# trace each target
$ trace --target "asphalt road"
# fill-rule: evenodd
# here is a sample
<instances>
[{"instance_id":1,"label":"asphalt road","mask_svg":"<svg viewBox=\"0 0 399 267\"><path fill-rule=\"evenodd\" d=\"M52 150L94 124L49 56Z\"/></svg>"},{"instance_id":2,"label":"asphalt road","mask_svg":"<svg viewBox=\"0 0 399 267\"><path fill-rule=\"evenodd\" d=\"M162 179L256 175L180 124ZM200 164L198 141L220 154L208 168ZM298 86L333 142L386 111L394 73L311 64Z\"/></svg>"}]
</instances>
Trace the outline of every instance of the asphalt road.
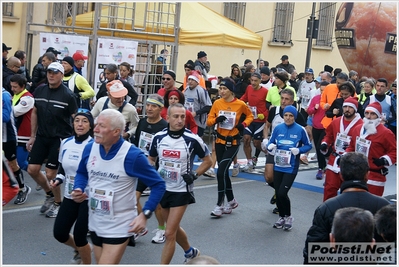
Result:
<instances>
[{"instance_id":1,"label":"asphalt road","mask_svg":"<svg viewBox=\"0 0 399 267\"><path fill-rule=\"evenodd\" d=\"M216 180L202 176L196 181L195 188L196 203L189 206L183 218L181 225L187 232L191 245L200 249L201 254L215 257L223 264L263 265L280 264L302 264L302 251L306 234L311 222L315 208L322 202L322 181L314 180L315 170L311 169L306 170L302 168L289 194L292 204L292 214L295 220L291 231L285 231L271 227L279 217L271 212L274 206L268 203L274 191L263 180L263 175L240 173L239 178L233 178L233 189L239 205L230 215L224 215L218 219L211 217L210 213L217 200ZM47 218L39 213L39 209L44 199L44 192L33 190L27 202L21 206L15 205L11 202L3 207L3 254L2 261L3 265L23 265L27 264L46 265L63 265L68 264L73 255L72 249L56 241L52 235L54 219ZM155 217L148 221L149 234L138 239L136 247L128 247L122 259L121 264L159 264L163 244L151 244L152 230L156 229L157 223ZM387 196L396 191L396 167L392 166L388 179ZM177 245L175 253L171 264L182 264L184 260L182 249ZM28 176L27 183L34 188L35 184ZM143 204L147 197L142 197ZM395 194L389 198L396 198Z\"/></svg>"}]
</instances>

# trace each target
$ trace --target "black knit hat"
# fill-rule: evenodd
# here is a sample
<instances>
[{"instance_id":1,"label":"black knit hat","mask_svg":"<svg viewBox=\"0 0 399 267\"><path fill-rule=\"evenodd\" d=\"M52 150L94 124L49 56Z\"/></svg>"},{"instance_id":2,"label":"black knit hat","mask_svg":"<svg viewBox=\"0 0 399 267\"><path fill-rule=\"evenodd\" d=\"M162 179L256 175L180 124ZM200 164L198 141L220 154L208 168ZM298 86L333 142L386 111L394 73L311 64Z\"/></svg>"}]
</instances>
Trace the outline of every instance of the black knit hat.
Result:
<instances>
[{"instance_id":1,"label":"black knit hat","mask_svg":"<svg viewBox=\"0 0 399 267\"><path fill-rule=\"evenodd\" d=\"M65 57L61 60L66 62L73 67L74 65L74 61L72 57L68 56Z\"/></svg>"},{"instance_id":2,"label":"black knit hat","mask_svg":"<svg viewBox=\"0 0 399 267\"><path fill-rule=\"evenodd\" d=\"M184 68L188 68L192 70L196 69L195 68L195 63L191 60L189 60L185 63Z\"/></svg>"},{"instance_id":3,"label":"black knit hat","mask_svg":"<svg viewBox=\"0 0 399 267\"><path fill-rule=\"evenodd\" d=\"M228 88L228 89L234 93L235 91L235 86L233 82L229 79L223 79L220 84L220 86L224 86Z\"/></svg>"},{"instance_id":4,"label":"black knit hat","mask_svg":"<svg viewBox=\"0 0 399 267\"><path fill-rule=\"evenodd\" d=\"M171 70L168 70L166 71L162 74L167 74L171 76L173 79L174 80L176 80L176 76L175 72Z\"/></svg>"}]
</instances>

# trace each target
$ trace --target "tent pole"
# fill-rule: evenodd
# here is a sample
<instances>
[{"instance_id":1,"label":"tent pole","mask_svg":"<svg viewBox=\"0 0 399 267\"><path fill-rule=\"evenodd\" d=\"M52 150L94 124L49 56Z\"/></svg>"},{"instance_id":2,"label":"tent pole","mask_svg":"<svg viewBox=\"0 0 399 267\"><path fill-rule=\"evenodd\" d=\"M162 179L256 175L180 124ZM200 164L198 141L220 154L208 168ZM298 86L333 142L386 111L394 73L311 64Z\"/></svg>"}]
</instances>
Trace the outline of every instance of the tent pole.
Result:
<instances>
[{"instance_id":1,"label":"tent pole","mask_svg":"<svg viewBox=\"0 0 399 267\"><path fill-rule=\"evenodd\" d=\"M174 42L173 57L171 58L172 62L171 66L173 70L177 71L177 62L179 47L179 40L180 26L181 6L182 3L176 3L175 8L175 20L174 25L175 23L174 36L175 34Z\"/></svg>"},{"instance_id":2,"label":"tent pole","mask_svg":"<svg viewBox=\"0 0 399 267\"><path fill-rule=\"evenodd\" d=\"M90 83L95 91L97 92L96 88L97 86L95 83L96 60L97 51L98 35L98 30L100 26L100 17L102 5L102 3L95 3L94 21L93 30L92 40L90 43L90 74L89 79Z\"/></svg>"}]
</instances>

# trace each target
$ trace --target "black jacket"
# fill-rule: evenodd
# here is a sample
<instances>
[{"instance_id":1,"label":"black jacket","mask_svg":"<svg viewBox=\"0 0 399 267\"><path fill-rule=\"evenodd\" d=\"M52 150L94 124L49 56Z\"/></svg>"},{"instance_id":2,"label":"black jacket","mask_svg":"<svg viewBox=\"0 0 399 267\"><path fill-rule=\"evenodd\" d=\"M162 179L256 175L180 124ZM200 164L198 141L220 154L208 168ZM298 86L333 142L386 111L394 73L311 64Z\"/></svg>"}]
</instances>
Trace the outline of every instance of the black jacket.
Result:
<instances>
[{"instance_id":1,"label":"black jacket","mask_svg":"<svg viewBox=\"0 0 399 267\"><path fill-rule=\"evenodd\" d=\"M47 75L46 71L44 67L41 63L39 63L35 65L32 72L32 85L30 91L32 94L35 90L39 85L47 83Z\"/></svg>"},{"instance_id":2,"label":"black jacket","mask_svg":"<svg viewBox=\"0 0 399 267\"><path fill-rule=\"evenodd\" d=\"M344 99L342 98L338 98L336 99L335 99L329 109L325 112L326 117L331 118L337 118L343 115L343 105ZM362 119L364 116L364 111L362 106L359 102L357 112L361 117ZM335 108L339 109L339 113L336 115L333 114L333 109Z\"/></svg>"},{"instance_id":3,"label":"black jacket","mask_svg":"<svg viewBox=\"0 0 399 267\"><path fill-rule=\"evenodd\" d=\"M134 106L135 106L138 98L138 94L131 85L127 82L120 80L125 88L128 90L128 96L132 97L131 98L129 102L131 104ZM106 83L103 83L100 87L96 97L97 101L100 97L107 96L107 92Z\"/></svg>"},{"instance_id":4,"label":"black jacket","mask_svg":"<svg viewBox=\"0 0 399 267\"><path fill-rule=\"evenodd\" d=\"M4 67L2 74L3 72L3 86L11 95L15 95L14 94L11 89L10 80L12 76L16 74L16 73L12 71L12 70L7 67L5 69Z\"/></svg>"},{"instance_id":5,"label":"black jacket","mask_svg":"<svg viewBox=\"0 0 399 267\"><path fill-rule=\"evenodd\" d=\"M356 207L368 210L373 214L383 207L390 204L389 201L384 198L374 195L366 191L365 192L357 191L345 192L335 197L329 199L320 205L315 211L312 225L309 230L306 237L305 246L303 250L304 263L308 264L308 242L329 242L329 233L331 232L334 215L338 209L348 207ZM342 182L341 189L341 193L344 189L351 188L367 188L366 184L356 184L351 181ZM376 233L374 238L375 238L376 242L383 242L382 238Z\"/></svg>"}]
</instances>

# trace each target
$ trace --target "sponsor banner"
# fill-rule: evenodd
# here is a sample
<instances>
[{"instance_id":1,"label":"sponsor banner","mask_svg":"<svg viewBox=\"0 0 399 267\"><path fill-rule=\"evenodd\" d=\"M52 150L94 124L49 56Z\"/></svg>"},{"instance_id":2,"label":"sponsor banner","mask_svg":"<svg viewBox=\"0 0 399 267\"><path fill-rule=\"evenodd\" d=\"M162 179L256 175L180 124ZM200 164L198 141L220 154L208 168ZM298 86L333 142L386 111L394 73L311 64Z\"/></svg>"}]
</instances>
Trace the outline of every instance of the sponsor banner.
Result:
<instances>
[{"instance_id":1,"label":"sponsor banner","mask_svg":"<svg viewBox=\"0 0 399 267\"><path fill-rule=\"evenodd\" d=\"M40 55L43 55L50 46L62 53L57 55L57 59L61 60L65 57L68 56L72 57L75 52L81 53L85 56L88 56L89 36L80 36L64 34L46 33L40 33ZM82 75L87 78L87 60L86 65L82 69Z\"/></svg>"},{"instance_id":2,"label":"sponsor banner","mask_svg":"<svg viewBox=\"0 0 399 267\"><path fill-rule=\"evenodd\" d=\"M106 79L104 72L104 67L108 64L114 63L119 67L120 63L125 62L129 63L135 70L137 55L138 43L137 41L125 40L114 39L98 38L97 51L96 61L95 68L95 84L94 88L96 93L101 85Z\"/></svg>"},{"instance_id":3,"label":"sponsor banner","mask_svg":"<svg viewBox=\"0 0 399 267\"><path fill-rule=\"evenodd\" d=\"M308 259L309 263L338 264L364 264L368 263L379 264L389 264L396 263L395 248L394 243L358 242L359 243L341 242L335 242L334 244L327 242L309 242L308 247Z\"/></svg>"}]
</instances>

